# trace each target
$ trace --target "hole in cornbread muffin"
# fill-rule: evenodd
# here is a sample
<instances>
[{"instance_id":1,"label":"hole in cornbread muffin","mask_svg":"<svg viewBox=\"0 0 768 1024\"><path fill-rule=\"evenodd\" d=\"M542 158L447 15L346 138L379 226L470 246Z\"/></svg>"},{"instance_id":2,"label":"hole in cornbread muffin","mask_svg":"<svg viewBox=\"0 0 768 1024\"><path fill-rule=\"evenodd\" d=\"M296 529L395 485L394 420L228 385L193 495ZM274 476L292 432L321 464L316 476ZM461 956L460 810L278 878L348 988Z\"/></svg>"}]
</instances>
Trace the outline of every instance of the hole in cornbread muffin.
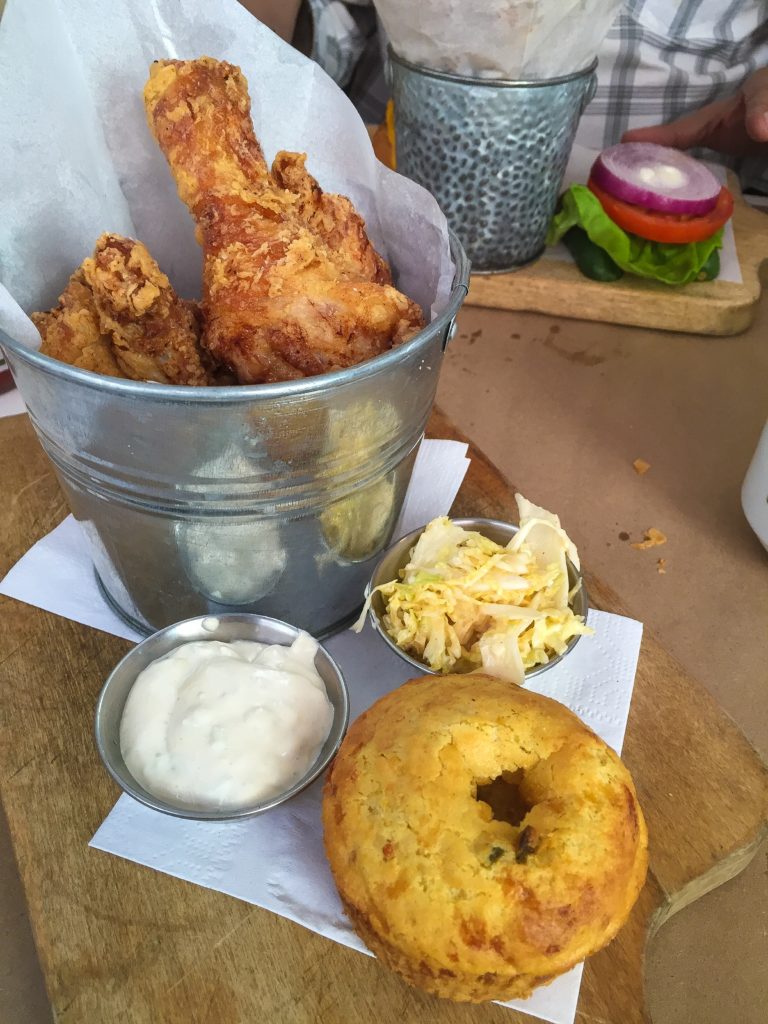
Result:
<instances>
[{"instance_id":1,"label":"hole in cornbread muffin","mask_svg":"<svg viewBox=\"0 0 768 1024\"><path fill-rule=\"evenodd\" d=\"M476 786L476 798L489 806L494 820L510 824L516 829L520 829L515 839L513 848L509 850L503 846L493 846L486 857L490 866L506 854L511 852L518 863L526 863L530 855L537 852L541 839L539 832L529 824L522 828L519 828L534 805L525 797L522 786L524 774L523 768L510 772L504 772L496 778Z\"/></svg>"},{"instance_id":2,"label":"hole in cornbread muffin","mask_svg":"<svg viewBox=\"0 0 768 1024\"><path fill-rule=\"evenodd\" d=\"M478 785L476 791L476 798L490 806L494 820L506 822L514 826L519 826L532 806L524 797L520 788L524 773L522 768L512 772L504 772L496 778L485 784Z\"/></svg>"}]
</instances>

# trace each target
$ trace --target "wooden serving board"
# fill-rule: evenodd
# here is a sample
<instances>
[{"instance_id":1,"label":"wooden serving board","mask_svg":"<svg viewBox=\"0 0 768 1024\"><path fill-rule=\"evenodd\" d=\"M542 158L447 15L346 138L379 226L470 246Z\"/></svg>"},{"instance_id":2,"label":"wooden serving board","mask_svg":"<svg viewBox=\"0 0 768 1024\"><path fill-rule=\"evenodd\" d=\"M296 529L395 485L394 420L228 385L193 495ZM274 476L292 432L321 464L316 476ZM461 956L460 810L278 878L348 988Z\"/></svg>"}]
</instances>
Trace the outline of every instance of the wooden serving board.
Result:
<instances>
[{"instance_id":1,"label":"wooden serving board","mask_svg":"<svg viewBox=\"0 0 768 1024\"><path fill-rule=\"evenodd\" d=\"M597 321L696 334L733 335L746 330L753 322L761 292L760 270L768 255L768 213L753 208L743 199L737 178L729 172L728 183L735 200L733 223L737 251L743 280L741 284L718 280L675 288L626 274L616 282L605 283L593 281L581 274L572 260L542 258L531 265L508 274L472 274L467 304L516 311L531 311L575 319ZM376 154L387 166L395 166L392 147L384 125L369 129Z\"/></svg>"},{"instance_id":2,"label":"wooden serving board","mask_svg":"<svg viewBox=\"0 0 768 1024\"><path fill-rule=\"evenodd\" d=\"M472 276L467 302L478 306L545 313L564 317L707 335L733 335L747 329L753 322L761 292L760 267L768 257L768 215L750 206L744 200L734 177L729 182L735 201L733 220L736 247L743 279L741 284L725 281L698 282L677 288L626 274L616 282L605 283L593 281L583 276L572 261L546 258L513 273Z\"/></svg>"},{"instance_id":3,"label":"wooden serving board","mask_svg":"<svg viewBox=\"0 0 768 1024\"><path fill-rule=\"evenodd\" d=\"M92 738L93 707L104 678L129 646L125 641L7 599L0 600L0 786L42 966L58 1024L236 1024L267 1021L294 1024L358 1022L440 1024L522 1024L530 1017L493 1005L474 1006L446 1003L411 989L375 962L261 909L88 848L87 843L119 794L99 762ZM765 834L768 815L768 772L740 732L701 687L681 669L652 636L644 637L624 752L648 820L651 840L650 876L629 921L612 944L586 963L577 1021L636 1024L649 1021L643 990L643 956L648 939L674 912L742 870ZM67 510L51 469L25 416L0 420L0 479L3 485L0 574L61 520ZM457 514L511 518L514 514L513 489L481 454L473 449L471 467L453 511ZM590 596L596 607L621 612L617 597L596 579L587 577ZM429 426L433 437L458 437L450 422L436 411Z\"/></svg>"}]
</instances>

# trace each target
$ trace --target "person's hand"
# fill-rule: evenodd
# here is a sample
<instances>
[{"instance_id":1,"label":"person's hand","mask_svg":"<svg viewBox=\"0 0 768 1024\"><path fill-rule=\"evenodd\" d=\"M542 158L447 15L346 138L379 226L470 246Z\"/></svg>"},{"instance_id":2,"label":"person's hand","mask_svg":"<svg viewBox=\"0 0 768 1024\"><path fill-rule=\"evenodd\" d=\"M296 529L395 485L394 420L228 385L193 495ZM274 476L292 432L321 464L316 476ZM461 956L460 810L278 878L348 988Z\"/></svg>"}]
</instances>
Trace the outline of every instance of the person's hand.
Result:
<instances>
[{"instance_id":1,"label":"person's hand","mask_svg":"<svg viewBox=\"0 0 768 1024\"><path fill-rule=\"evenodd\" d=\"M680 149L704 146L732 156L760 155L768 153L768 67L750 75L733 96L711 103L694 112L667 124L628 130L622 137L622 142L651 142Z\"/></svg>"}]
</instances>

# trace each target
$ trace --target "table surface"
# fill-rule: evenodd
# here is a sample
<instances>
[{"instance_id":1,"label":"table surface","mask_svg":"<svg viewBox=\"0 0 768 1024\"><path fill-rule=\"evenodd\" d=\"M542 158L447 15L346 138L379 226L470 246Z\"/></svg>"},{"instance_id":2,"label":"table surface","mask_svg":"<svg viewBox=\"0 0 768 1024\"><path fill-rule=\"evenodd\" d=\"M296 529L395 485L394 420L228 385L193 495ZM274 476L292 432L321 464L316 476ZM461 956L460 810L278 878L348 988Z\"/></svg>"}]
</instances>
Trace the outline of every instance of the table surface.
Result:
<instances>
[{"instance_id":1,"label":"table surface","mask_svg":"<svg viewBox=\"0 0 768 1024\"><path fill-rule=\"evenodd\" d=\"M754 325L741 336L706 338L539 315L478 309L465 305L441 375L438 402L508 477L518 482L532 499L561 512L586 564L619 594L631 615L642 620L683 667L711 692L761 753L768 759L768 572L768 557L745 521L740 506L740 487L768 413L768 298L764 293ZM764 1024L768 993L766 847L741 876L671 920L647 947L647 971L652 1012L658 1024ZM666 546L641 553L629 545L653 525L669 537ZM631 467L638 456L652 464L642 478ZM667 574L658 574L656 561L665 556Z\"/></svg>"},{"instance_id":2,"label":"table surface","mask_svg":"<svg viewBox=\"0 0 768 1024\"><path fill-rule=\"evenodd\" d=\"M5 658L0 745L2 793L40 956L57 1021L206 1021L229 1024L260 1014L290 1022L325 1020L515 1021L524 1017L494 1006L470 1007L443 1003L410 989L377 964L264 911L89 849L86 843L114 801L115 789L99 764L90 735L93 705L100 683L127 646L124 641L7 600L2 607ZM766 771L741 734L715 704L650 635L645 637L625 749L649 822L653 847L649 880L627 926L607 949L588 961L579 1007L584 1018L626 1023L647 1020L642 974L646 934L677 908L740 869L751 854L764 827L768 795ZM4 477L16 498L6 510L2 558L4 569L66 512L56 482L24 419L0 422ZM512 490L477 449L455 512L511 518ZM596 605L621 611L621 602L607 587L590 577L589 588ZM453 436L452 424L437 413L430 427L436 436Z\"/></svg>"}]
</instances>

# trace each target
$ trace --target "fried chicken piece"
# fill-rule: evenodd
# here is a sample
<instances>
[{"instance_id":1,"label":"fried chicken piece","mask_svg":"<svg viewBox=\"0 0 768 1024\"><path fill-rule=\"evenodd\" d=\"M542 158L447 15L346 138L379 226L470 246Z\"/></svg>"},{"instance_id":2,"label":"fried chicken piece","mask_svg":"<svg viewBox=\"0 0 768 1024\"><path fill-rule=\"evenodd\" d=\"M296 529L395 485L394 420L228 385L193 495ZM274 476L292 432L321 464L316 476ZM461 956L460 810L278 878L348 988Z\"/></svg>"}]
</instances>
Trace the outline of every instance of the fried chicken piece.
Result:
<instances>
[{"instance_id":1,"label":"fried chicken piece","mask_svg":"<svg viewBox=\"0 0 768 1024\"><path fill-rule=\"evenodd\" d=\"M351 274L360 274L367 280L381 284L392 285L389 266L376 251L368 238L363 220L347 197L323 192L316 181L305 168L306 154L279 151L273 162L272 173L278 185L294 193L298 198L297 211L300 219L319 235L333 251L337 264L345 266Z\"/></svg>"},{"instance_id":2,"label":"fried chicken piece","mask_svg":"<svg viewBox=\"0 0 768 1024\"><path fill-rule=\"evenodd\" d=\"M72 276L55 309L45 313L33 313L31 317L41 334L43 353L75 366L111 376L168 383L201 385L213 382L213 361L198 346L202 323L196 304L180 300L142 243L117 235L103 235L97 242L93 257L86 259Z\"/></svg>"},{"instance_id":3,"label":"fried chicken piece","mask_svg":"<svg viewBox=\"0 0 768 1024\"><path fill-rule=\"evenodd\" d=\"M369 244L362 220L344 197L325 195L304 169L302 155L280 153L271 174L253 131L246 80L237 67L208 58L191 61L160 61L154 63L144 93L149 124L171 168L180 195L197 221L197 233L204 250L204 346L235 371L241 383L288 380L350 366L379 354L413 335L424 324L420 309L391 285L387 266Z\"/></svg>"},{"instance_id":4,"label":"fried chicken piece","mask_svg":"<svg viewBox=\"0 0 768 1024\"><path fill-rule=\"evenodd\" d=\"M179 298L168 280L142 243L119 235L105 234L97 240L94 255L83 263L84 277L92 291L102 330L110 335L116 360L122 371L132 379L174 384L205 385L212 381L211 373L199 344L200 326L192 305Z\"/></svg>"},{"instance_id":5,"label":"fried chicken piece","mask_svg":"<svg viewBox=\"0 0 768 1024\"><path fill-rule=\"evenodd\" d=\"M109 335L102 332L92 292L85 280L82 266L72 274L65 290L60 297L56 308L48 312L32 313L31 318L43 338L40 351L44 354L79 368L110 376L121 377L125 376L116 362Z\"/></svg>"}]
</instances>

